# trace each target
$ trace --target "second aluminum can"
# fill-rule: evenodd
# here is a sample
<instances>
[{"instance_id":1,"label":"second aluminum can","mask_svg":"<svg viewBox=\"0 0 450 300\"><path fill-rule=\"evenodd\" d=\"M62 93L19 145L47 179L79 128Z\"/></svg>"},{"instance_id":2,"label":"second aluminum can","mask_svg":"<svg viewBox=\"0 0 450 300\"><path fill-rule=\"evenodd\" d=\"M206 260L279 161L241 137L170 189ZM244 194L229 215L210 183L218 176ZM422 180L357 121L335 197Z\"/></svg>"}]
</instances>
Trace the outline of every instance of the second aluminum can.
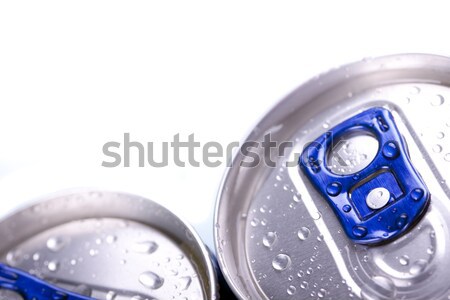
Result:
<instances>
[{"instance_id":1,"label":"second aluminum can","mask_svg":"<svg viewBox=\"0 0 450 300\"><path fill-rule=\"evenodd\" d=\"M114 300L178 299L219 299L219 290L216 269L210 253L192 227L158 203L135 195L99 190L74 190L60 193L43 198L31 205L1 218L0 223L0 261L51 283L60 288L97 299ZM24 299L19 293L0 288L0 299L15 300Z\"/></svg>"}]
</instances>

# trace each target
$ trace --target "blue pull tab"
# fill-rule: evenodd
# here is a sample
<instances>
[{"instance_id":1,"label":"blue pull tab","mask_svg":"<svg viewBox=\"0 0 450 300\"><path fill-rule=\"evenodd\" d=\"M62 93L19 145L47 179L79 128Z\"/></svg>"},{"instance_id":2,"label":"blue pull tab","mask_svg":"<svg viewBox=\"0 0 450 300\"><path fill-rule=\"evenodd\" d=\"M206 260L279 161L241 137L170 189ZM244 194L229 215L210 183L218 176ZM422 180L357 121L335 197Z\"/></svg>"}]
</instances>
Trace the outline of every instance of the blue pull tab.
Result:
<instances>
[{"instance_id":1,"label":"blue pull tab","mask_svg":"<svg viewBox=\"0 0 450 300\"><path fill-rule=\"evenodd\" d=\"M0 263L0 288L10 290L19 294L26 300L95 300L92 298L79 295L64 290L49 284L44 281L34 277L25 272L5 265Z\"/></svg>"},{"instance_id":2,"label":"blue pull tab","mask_svg":"<svg viewBox=\"0 0 450 300\"><path fill-rule=\"evenodd\" d=\"M305 148L299 160L300 167L318 191L327 199L340 221L348 237L357 244L374 244L390 241L396 238L418 221L425 212L430 200L430 194L421 177L411 163L406 143L400 133L394 121L392 114L385 108L371 108L343 122L321 136ZM369 159L368 152L373 157Z\"/></svg>"}]
</instances>

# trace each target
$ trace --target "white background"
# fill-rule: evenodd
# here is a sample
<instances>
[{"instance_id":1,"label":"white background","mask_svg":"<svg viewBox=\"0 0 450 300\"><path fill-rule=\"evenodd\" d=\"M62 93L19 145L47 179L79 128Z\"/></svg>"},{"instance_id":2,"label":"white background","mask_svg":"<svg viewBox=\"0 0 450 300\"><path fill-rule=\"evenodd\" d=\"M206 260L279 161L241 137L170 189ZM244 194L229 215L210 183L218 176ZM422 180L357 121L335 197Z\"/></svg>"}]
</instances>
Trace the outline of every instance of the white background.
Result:
<instances>
[{"instance_id":1,"label":"white background","mask_svg":"<svg viewBox=\"0 0 450 300\"><path fill-rule=\"evenodd\" d=\"M123 142L123 132L130 132L132 139L144 143L170 141L177 132L184 141L191 132L202 144L213 140L224 144L242 140L261 117L283 97L306 80L333 67L370 56L408 52L419 52L449 55L450 9L440 2L423 1L421 6L408 1L332 1L328 2L272 1L202 1L89 1L2 1L0 7L0 216L34 197L63 188L80 186L103 187L136 193L163 203L196 226L207 243L212 246L212 213L216 195L225 166L219 168L170 166L166 168L138 167L106 169L100 165L105 158L102 152L102 145L109 141Z\"/></svg>"}]
</instances>

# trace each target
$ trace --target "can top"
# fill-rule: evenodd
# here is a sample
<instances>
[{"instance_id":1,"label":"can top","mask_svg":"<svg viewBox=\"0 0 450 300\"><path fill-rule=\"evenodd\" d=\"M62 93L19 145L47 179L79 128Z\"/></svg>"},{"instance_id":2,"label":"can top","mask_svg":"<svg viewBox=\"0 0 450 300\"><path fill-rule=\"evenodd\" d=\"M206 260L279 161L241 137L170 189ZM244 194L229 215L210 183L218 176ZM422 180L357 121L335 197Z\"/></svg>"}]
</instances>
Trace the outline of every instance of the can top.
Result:
<instances>
[{"instance_id":1,"label":"can top","mask_svg":"<svg viewBox=\"0 0 450 300\"><path fill-rule=\"evenodd\" d=\"M450 267L450 258L445 254L450 244L450 190L448 184L450 177L450 118L450 59L446 57L416 54L406 54L364 60L331 71L311 80L292 93L264 117L246 141L262 142L266 134L270 133L271 140L279 145L283 142L292 141L294 145L278 157L276 150L270 153L276 167L261 164L250 169L240 165L246 159L242 153L237 154L223 181L217 204L215 218L215 240L218 259L227 281L241 299L304 299L310 297L340 299L354 298L373 299L407 298L412 299L439 299L449 296L450 284L444 279ZM408 154L413 165L431 195L430 205L423 210L424 215L391 242L373 245L360 245L350 238L336 214L336 207L324 197L327 185L320 191L299 168L298 160L306 146L327 132L355 116L373 108L382 108L391 114L400 134L397 142L405 142L404 154ZM407 180L396 177L398 172L380 172L379 182L389 181L391 185L376 185L374 181L356 192L360 194L358 207L352 206L350 211L356 211L360 219L370 218L374 211L402 216L390 203L392 194L398 198L412 195L409 186L407 191L404 185ZM328 168L339 178L369 170L384 147L386 141L376 138L376 132L366 136L350 137L350 142L359 147L350 150L346 159L350 162L346 168ZM352 153L361 152L367 159L356 158L352 164ZM256 146L253 150L261 157L265 157L264 149ZM386 148L388 156L396 153L390 148ZM333 150L325 159L333 159ZM334 192L331 185L328 191ZM386 189L390 196L387 200Z\"/></svg>"},{"instance_id":2,"label":"can top","mask_svg":"<svg viewBox=\"0 0 450 300\"><path fill-rule=\"evenodd\" d=\"M112 299L116 300L179 297L202 299L214 299L217 295L216 275L208 251L192 228L161 205L149 200L131 194L93 190L78 190L73 192L64 192L57 196L49 197L0 221L0 237L3 241L0 246L0 260L65 289L83 295L99 299Z\"/></svg>"}]
</instances>

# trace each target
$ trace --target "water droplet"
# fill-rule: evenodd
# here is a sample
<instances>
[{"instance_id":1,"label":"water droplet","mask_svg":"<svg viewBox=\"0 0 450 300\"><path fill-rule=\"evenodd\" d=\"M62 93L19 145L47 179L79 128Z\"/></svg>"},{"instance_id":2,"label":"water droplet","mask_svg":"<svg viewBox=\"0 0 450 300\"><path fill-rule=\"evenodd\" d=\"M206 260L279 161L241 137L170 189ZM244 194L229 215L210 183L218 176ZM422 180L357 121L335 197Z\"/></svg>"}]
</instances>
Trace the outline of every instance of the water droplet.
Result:
<instances>
[{"instance_id":1,"label":"water droplet","mask_svg":"<svg viewBox=\"0 0 450 300\"><path fill-rule=\"evenodd\" d=\"M110 244L114 243L117 239L117 237L113 235L108 235L106 238L106 243Z\"/></svg>"},{"instance_id":2,"label":"water droplet","mask_svg":"<svg viewBox=\"0 0 450 300\"><path fill-rule=\"evenodd\" d=\"M324 238L322 234L321 233L318 237L317 235L317 241L322 242Z\"/></svg>"},{"instance_id":3,"label":"water droplet","mask_svg":"<svg viewBox=\"0 0 450 300\"><path fill-rule=\"evenodd\" d=\"M341 183L337 182L333 182L328 185L326 189L328 194L333 197L338 195L342 191L342 187Z\"/></svg>"},{"instance_id":4,"label":"water droplet","mask_svg":"<svg viewBox=\"0 0 450 300\"><path fill-rule=\"evenodd\" d=\"M300 200L302 199L300 194L297 193L293 195L293 201L298 203L298 202L302 201Z\"/></svg>"},{"instance_id":5,"label":"water droplet","mask_svg":"<svg viewBox=\"0 0 450 300\"><path fill-rule=\"evenodd\" d=\"M179 289L183 290L187 290L190 286L192 281L192 278L189 276L184 276L179 278L178 283L177 285Z\"/></svg>"},{"instance_id":6,"label":"water droplet","mask_svg":"<svg viewBox=\"0 0 450 300\"><path fill-rule=\"evenodd\" d=\"M445 154L444 159L445 161L450 162L450 153L446 153L448 154Z\"/></svg>"},{"instance_id":7,"label":"water droplet","mask_svg":"<svg viewBox=\"0 0 450 300\"><path fill-rule=\"evenodd\" d=\"M438 153L442 152L442 146L438 144L435 144L432 148L433 152Z\"/></svg>"},{"instance_id":8,"label":"water droplet","mask_svg":"<svg viewBox=\"0 0 450 300\"><path fill-rule=\"evenodd\" d=\"M430 246L427 250L427 254L432 255L435 253L435 250L433 246Z\"/></svg>"},{"instance_id":9,"label":"water droplet","mask_svg":"<svg viewBox=\"0 0 450 300\"><path fill-rule=\"evenodd\" d=\"M326 296L327 292L325 289L321 288L318 292L317 294L319 298L322 298Z\"/></svg>"},{"instance_id":10,"label":"water droplet","mask_svg":"<svg viewBox=\"0 0 450 300\"><path fill-rule=\"evenodd\" d=\"M404 266L408 265L409 263L409 257L406 255L401 256L399 259L398 258L400 264Z\"/></svg>"},{"instance_id":11,"label":"water droplet","mask_svg":"<svg viewBox=\"0 0 450 300\"><path fill-rule=\"evenodd\" d=\"M321 217L321 213L318 211L314 213L312 213L312 218L315 220L319 220Z\"/></svg>"},{"instance_id":12,"label":"water droplet","mask_svg":"<svg viewBox=\"0 0 450 300\"><path fill-rule=\"evenodd\" d=\"M297 274L298 277L300 278L304 276L304 273L301 269Z\"/></svg>"},{"instance_id":13,"label":"water droplet","mask_svg":"<svg viewBox=\"0 0 450 300\"><path fill-rule=\"evenodd\" d=\"M307 283L309 282L303 281L302 282L300 285L301 288L303 289L307 289L309 284Z\"/></svg>"},{"instance_id":14,"label":"water droplet","mask_svg":"<svg viewBox=\"0 0 450 300\"><path fill-rule=\"evenodd\" d=\"M178 270L176 269L172 269L171 268L170 273L172 276L177 276L178 274Z\"/></svg>"},{"instance_id":15,"label":"water droplet","mask_svg":"<svg viewBox=\"0 0 450 300\"><path fill-rule=\"evenodd\" d=\"M406 213L402 213L396 220L396 224L399 229L400 229L406 226L408 219L408 215Z\"/></svg>"},{"instance_id":16,"label":"water droplet","mask_svg":"<svg viewBox=\"0 0 450 300\"><path fill-rule=\"evenodd\" d=\"M59 266L59 262L54 260L49 262L47 268L48 266L48 270L52 272L56 272L58 270Z\"/></svg>"},{"instance_id":17,"label":"water droplet","mask_svg":"<svg viewBox=\"0 0 450 300\"><path fill-rule=\"evenodd\" d=\"M93 257L98 255L99 251L96 249L90 249L89 251L89 255Z\"/></svg>"},{"instance_id":18,"label":"water droplet","mask_svg":"<svg viewBox=\"0 0 450 300\"><path fill-rule=\"evenodd\" d=\"M260 208L260 212L263 213L265 213L267 210L267 206L266 205L262 205Z\"/></svg>"},{"instance_id":19,"label":"water droplet","mask_svg":"<svg viewBox=\"0 0 450 300\"><path fill-rule=\"evenodd\" d=\"M279 254L273 259L272 264L273 268L278 271L283 271L287 269L291 264L291 257L285 254Z\"/></svg>"},{"instance_id":20,"label":"water droplet","mask_svg":"<svg viewBox=\"0 0 450 300\"><path fill-rule=\"evenodd\" d=\"M115 299L117 295L114 291L109 291L106 295L106 300L115 300Z\"/></svg>"},{"instance_id":21,"label":"water droplet","mask_svg":"<svg viewBox=\"0 0 450 300\"><path fill-rule=\"evenodd\" d=\"M281 175L276 175L276 180L278 181L282 181L283 180L283 176Z\"/></svg>"},{"instance_id":22,"label":"water droplet","mask_svg":"<svg viewBox=\"0 0 450 300\"><path fill-rule=\"evenodd\" d=\"M46 245L48 249L54 252L56 252L60 251L64 247L66 243L65 242L62 238L56 237L52 237L47 240Z\"/></svg>"},{"instance_id":23,"label":"water droplet","mask_svg":"<svg viewBox=\"0 0 450 300\"><path fill-rule=\"evenodd\" d=\"M428 262L427 261L423 259L418 259L420 260L415 261L411 266L409 273L413 275L417 275L423 272L427 266L428 264Z\"/></svg>"},{"instance_id":24,"label":"water droplet","mask_svg":"<svg viewBox=\"0 0 450 300\"><path fill-rule=\"evenodd\" d=\"M132 245L131 250L136 253L147 254L151 254L155 252L158 248L158 244L153 241L144 241L142 242L137 242Z\"/></svg>"},{"instance_id":25,"label":"water droplet","mask_svg":"<svg viewBox=\"0 0 450 300\"><path fill-rule=\"evenodd\" d=\"M157 289L159 288L163 285L164 281L165 280L156 274L150 271L148 271L139 275L139 282L144 286L150 289Z\"/></svg>"},{"instance_id":26,"label":"water droplet","mask_svg":"<svg viewBox=\"0 0 450 300\"><path fill-rule=\"evenodd\" d=\"M21 257L19 253L15 251L11 251L6 254L6 260L11 266L15 266L21 261Z\"/></svg>"},{"instance_id":27,"label":"water droplet","mask_svg":"<svg viewBox=\"0 0 450 300\"><path fill-rule=\"evenodd\" d=\"M307 239L309 237L310 233L310 232L309 228L305 227L302 227L298 232L297 234L299 239L303 241Z\"/></svg>"},{"instance_id":28,"label":"water droplet","mask_svg":"<svg viewBox=\"0 0 450 300\"><path fill-rule=\"evenodd\" d=\"M287 288L287 291L288 295L292 295L291 296L295 294L296 292L296 287L292 285L291 285Z\"/></svg>"},{"instance_id":29,"label":"water droplet","mask_svg":"<svg viewBox=\"0 0 450 300\"><path fill-rule=\"evenodd\" d=\"M400 154L400 150L398 144L394 141L387 141L383 146L382 153L384 157L391 160L397 158Z\"/></svg>"},{"instance_id":30,"label":"water droplet","mask_svg":"<svg viewBox=\"0 0 450 300\"><path fill-rule=\"evenodd\" d=\"M34 253L32 257L33 261L38 261L40 258L40 254L36 252L37 253Z\"/></svg>"},{"instance_id":31,"label":"water droplet","mask_svg":"<svg viewBox=\"0 0 450 300\"><path fill-rule=\"evenodd\" d=\"M360 226L358 225L353 227L353 234L358 238L362 238L366 236L367 234L367 228L363 227L365 226Z\"/></svg>"},{"instance_id":32,"label":"water droplet","mask_svg":"<svg viewBox=\"0 0 450 300\"><path fill-rule=\"evenodd\" d=\"M343 206L342 210L347 213L350 212L351 208L351 206L347 204Z\"/></svg>"},{"instance_id":33,"label":"water droplet","mask_svg":"<svg viewBox=\"0 0 450 300\"><path fill-rule=\"evenodd\" d=\"M436 136L438 140L439 139L443 139L445 136L446 135L442 132L438 132Z\"/></svg>"},{"instance_id":34,"label":"water droplet","mask_svg":"<svg viewBox=\"0 0 450 300\"><path fill-rule=\"evenodd\" d=\"M309 276L310 275L313 273L313 269L310 267L309 267L306 272Z\"/></svg>"},{"instance_id":35,"label":"water droplet","mask_svg":"<svg viewBox=\"0 0 450 300\"><path fill-rule=\"evenodd\" d=\"M263 238L263 245L268 248L271 248L276 242L278 238L277 233L275 232L267 232Z\"/></svg>"},{"instance_id":36,"label":"water droplet","mask_svg":"<svg viewBox=\"0 0 450 300\"><path fill-rule=\"evenodd\" d=\"M445 99L444 98L442 95L437 95L433 97L430 102L432 106L439 106L443 104Z\"/></svg>"},{"instance_id":37,"label":"water droplet","mask_svg":"<svg viewBox=\"0 0 450 300\"><path fill-rule=\"evenodd\" d=\"M323 122L323 127L324 129L328 129L330 126L329 122L325 122L324 124Z\"/></svg>"},{"instance_id":38,"label":"water droplet","mask_svg":"<svg viewBox=\"0 0 450 300\"><path fill-rule=\"evenodd\" d=\"M415 95L420 93L420 88L416 86L413 86L412 88L411 86L410 93L411 94Z\"/></svg>"},{"instance_id":39,"label":"water droplet","mask_svg":"<svg viewBox=\"0 0 450 300\"><path fill-rule=\"evenodd\" d=\"M251 226L255 227L259 225L260 221L258 218L253 218L251 222Z\"/></svg>"}]
</instances>

